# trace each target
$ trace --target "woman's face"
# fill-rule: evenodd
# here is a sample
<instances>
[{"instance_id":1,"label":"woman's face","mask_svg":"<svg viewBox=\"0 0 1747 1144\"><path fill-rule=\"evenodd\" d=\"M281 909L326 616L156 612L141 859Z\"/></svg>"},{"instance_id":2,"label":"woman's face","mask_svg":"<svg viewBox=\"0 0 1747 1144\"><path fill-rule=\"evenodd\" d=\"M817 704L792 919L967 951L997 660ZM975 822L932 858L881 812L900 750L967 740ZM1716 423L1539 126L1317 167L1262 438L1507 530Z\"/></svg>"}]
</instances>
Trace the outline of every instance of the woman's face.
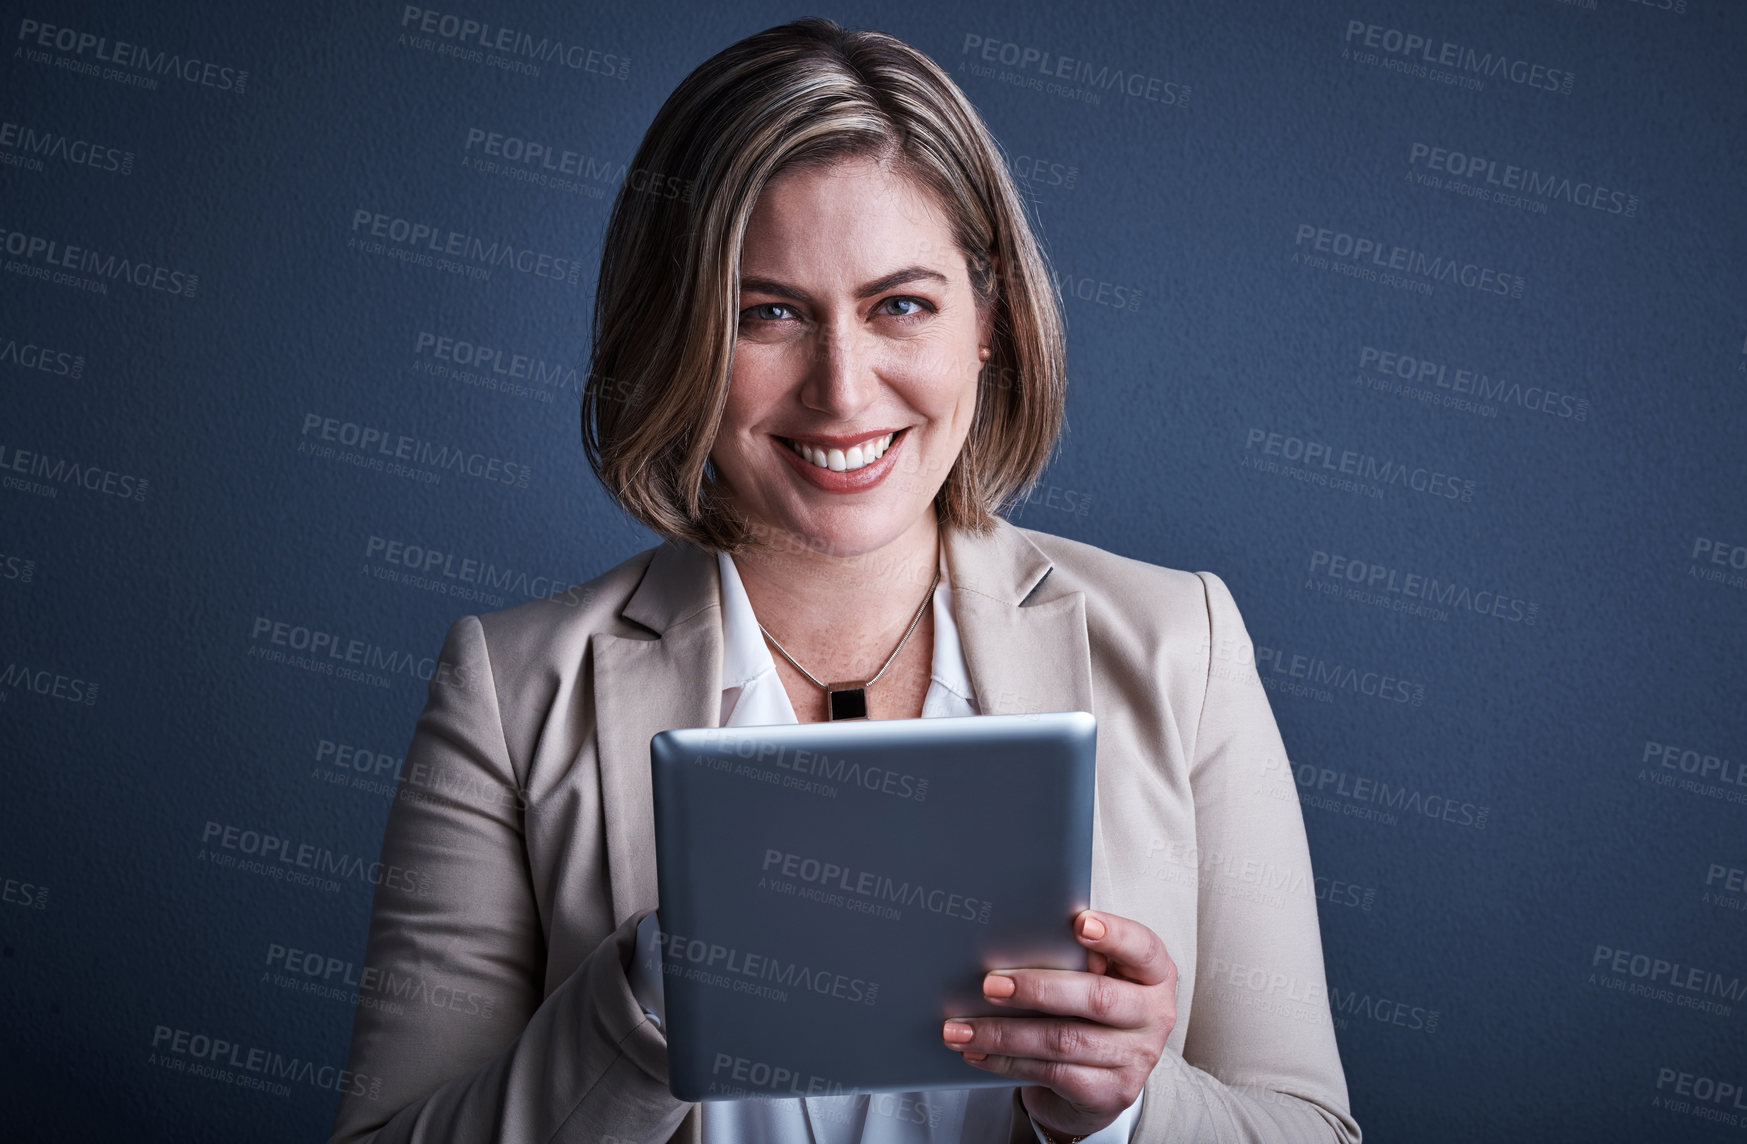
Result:
<instances>
[{"instance_id":1,"label":"woman's face","mask_svg":"<svg viewBox=\"0 0 1747 1144\"><path fill-rule=\"evenodd\" d=\"M845 557L879 550L910 530L934 528L932 500L958 455L976 410L980 346L987 343L987 323L970 284L965 258L931 192L874 159L855 159L787 172L767 185L750 218L740 261L740 308L729 394L710 460L761 543L797 536L814 550Z\"/></svg>"}]
</instances>

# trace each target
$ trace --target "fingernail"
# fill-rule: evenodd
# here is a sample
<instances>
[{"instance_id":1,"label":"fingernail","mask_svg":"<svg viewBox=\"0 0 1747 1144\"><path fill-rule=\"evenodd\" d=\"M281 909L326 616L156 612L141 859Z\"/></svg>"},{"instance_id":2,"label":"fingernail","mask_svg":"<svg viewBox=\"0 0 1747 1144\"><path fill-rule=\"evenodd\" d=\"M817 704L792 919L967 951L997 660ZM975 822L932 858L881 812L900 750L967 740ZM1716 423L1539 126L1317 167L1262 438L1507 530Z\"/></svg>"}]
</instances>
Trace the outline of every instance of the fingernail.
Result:
<instances>
[{"instance_id":1,"label":"fingernail","mask_svg":"<svg viewBox=\"0 0 1747 1144\"><path fill-rule=\"evenodd\" d=\"M987 1058L987 1054L974 1052L964 1052L961 1058L967 1061L980 1062Z\"/></svg>"},{"instance_id":2,"label":"fingernail","mask_svg":"<svg viewBox=\"0 0 1747 1144\"><path fill-rule=\"evenodd\" d=\"M975 1035L972 1027L964 1023L956 1021L947 1021L943 1028L943 1039L949 1043L961 1043L969 1041Z\"/></svg>"},{"instance_id":3,"label":"fingernail","mask_svg":"<svg viewBox=\"0 0 1747 1144\"><path fill-rule=\"evenodd\" d=\"M1107 932L1104 924L1096 916L1088 914L1083 920L1081 934L1086 940L1095 941L1102 939Z\"/></svg>"},{"instance_id":4,"label":"fingernail","mask_svg":"<svg viewBox=\"0 0 1747 1144\"><path fill-rule=\"evenodd\" d=\"M992 999L1003 999L1012 997L1016 992L1016 983L1011 977L997 973L991 973L986 976L983 988L985 996Z\"/></svg>"}]
</instances>

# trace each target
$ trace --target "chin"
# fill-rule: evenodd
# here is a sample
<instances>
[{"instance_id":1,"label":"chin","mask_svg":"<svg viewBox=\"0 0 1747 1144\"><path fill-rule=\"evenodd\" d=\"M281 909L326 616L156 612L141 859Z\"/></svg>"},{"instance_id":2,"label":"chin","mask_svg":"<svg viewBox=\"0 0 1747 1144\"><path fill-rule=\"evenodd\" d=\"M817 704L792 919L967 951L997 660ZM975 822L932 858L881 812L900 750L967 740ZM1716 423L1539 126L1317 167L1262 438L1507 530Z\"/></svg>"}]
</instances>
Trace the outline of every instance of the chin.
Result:
<instances>
[{"instance_id":1,"label":"chin","mask_svg":"<svg viewBox=\"0 0 1747 1144\"><path fill-rule=\"evenodd\" d=\"M902 529L880 529L872 532L862 528L822 528L806 533L811 550L842 558L860 557L880 550L901 534Z\"/></svg>"},{"instance_id":2,"label":"chin","mask_svg":"<svg viewBox=\"0 0 1747 1144\"><path fill-rule=\"evenodd\" d=\"M873 519L852 511L834 514L840 518L834 521L814 520L806 523L787 521L777 526L755 523L752 530L755 536L772 538L780 549L801 550L843 558L860 557L880 550L904 534L910 526L883 513ZM792 543L784 543L787 537L794 538Z\"/></svg>"}]
</instances>

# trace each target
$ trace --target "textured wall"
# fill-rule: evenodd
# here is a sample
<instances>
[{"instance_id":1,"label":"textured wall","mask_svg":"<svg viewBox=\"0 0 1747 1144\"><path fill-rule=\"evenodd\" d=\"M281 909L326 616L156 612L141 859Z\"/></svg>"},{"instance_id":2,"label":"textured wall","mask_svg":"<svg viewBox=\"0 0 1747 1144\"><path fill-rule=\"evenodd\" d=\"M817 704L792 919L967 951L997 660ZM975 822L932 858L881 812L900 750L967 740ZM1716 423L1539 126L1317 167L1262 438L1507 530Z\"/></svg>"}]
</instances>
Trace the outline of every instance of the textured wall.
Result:
<instances>
[{"instance_id":1,"label":"textured wall","mask_svg":"<svg viewBox=\"0 0 1747 1144\"><path fill-rule=\"evenodd\" d=\"M1747 739L1741 709L1747 539L1741 455L1747 335L1742 198L1747 8L1727 0L1052 4L976 1L904 6L827 3L822 13L904 36L951 69L1011 155L1067 297L1073 383L1066 447L1018 523L1229 580L1258 646L1214 649L1219 670L1265 678L1301 785L1341 1048L1367 1139L1735 1140L1747 1119L1747 1082ZM642 130L675 82L720 46L806 10L765 4L450 4L427 21L399 4L143 6L6 1L0 139L0 758L2 1087L22 1097L30 1138L316 1139L331 1118L391 786L447 623L585 580L652 542L594 488L577 439L578 380L605 213ZM1201 855L1211 891L1284 895L1264 871ZM217 1077L196 1075L201 1036L235 1044ZM311 1065L260 1088L253 1053ZM495 51L459 35L465 19L515 33Z\"/></svg>"}]
</instances>

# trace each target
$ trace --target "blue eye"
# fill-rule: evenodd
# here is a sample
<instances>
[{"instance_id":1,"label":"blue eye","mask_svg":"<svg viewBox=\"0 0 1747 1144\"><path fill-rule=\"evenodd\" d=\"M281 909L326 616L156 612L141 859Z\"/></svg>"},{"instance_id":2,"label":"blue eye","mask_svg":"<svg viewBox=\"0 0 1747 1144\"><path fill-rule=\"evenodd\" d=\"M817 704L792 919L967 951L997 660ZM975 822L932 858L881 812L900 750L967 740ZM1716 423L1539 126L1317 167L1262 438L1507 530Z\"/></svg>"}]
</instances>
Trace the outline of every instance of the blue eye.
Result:
<instances>
[{"instance_id":1,"label":"blue eye","mask_svg":"<svg viewBox=\"0 0 1747 1144\"><path fill-rule=\"evenodd\" d=\"M791 308L785 304L775 303L765 303L750 307L742 313L743 319L749 317L764 321L776 321L795 316Z\"/></svg>"},{"instance_id":2,"label":"blue eye","mask_svg":"<svg viewBox=\"0 0 1747 1144\"><path fill-rule=\"evenodd\" d=\"M933 308L920 299L912 297L894 297L881 302L881 307L884 312L892 316L906 317L915 316L929 311ZM901 311L892 307L910 307Z\"/></svg>"}]
</instances>

